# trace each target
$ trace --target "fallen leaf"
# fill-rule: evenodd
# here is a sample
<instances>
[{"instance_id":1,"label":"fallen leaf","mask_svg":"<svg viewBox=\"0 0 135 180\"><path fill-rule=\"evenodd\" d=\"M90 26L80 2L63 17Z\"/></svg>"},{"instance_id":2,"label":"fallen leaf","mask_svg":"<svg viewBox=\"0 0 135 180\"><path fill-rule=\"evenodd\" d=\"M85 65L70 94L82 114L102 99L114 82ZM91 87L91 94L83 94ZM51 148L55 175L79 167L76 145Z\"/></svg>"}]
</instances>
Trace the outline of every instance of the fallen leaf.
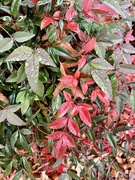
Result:
<instances>
[{"instance_id":1,"label":"fallen leaf","mask_svg":"<svg viewBox=\"0 0 135 180\"><path fill-rule=\"evenodd\" d=\"M71 55L71 56L76 57L80 56L81 54L82 53L75 51L77 50L74 50L70 43L66 42L62 42L58 44L60 46L67 50Z\"/></svg>"},{"instance_id":2,"label":"fallen leaf","mask_svg":"<svg viewBox=\"0 0 135 180\"><path fill-rule=\"evenodd\" d=\"M0 101L5 102L3 103L9 104L9 101L6 96L4 96L0 91Z\"/></svg>"}]
</instances>

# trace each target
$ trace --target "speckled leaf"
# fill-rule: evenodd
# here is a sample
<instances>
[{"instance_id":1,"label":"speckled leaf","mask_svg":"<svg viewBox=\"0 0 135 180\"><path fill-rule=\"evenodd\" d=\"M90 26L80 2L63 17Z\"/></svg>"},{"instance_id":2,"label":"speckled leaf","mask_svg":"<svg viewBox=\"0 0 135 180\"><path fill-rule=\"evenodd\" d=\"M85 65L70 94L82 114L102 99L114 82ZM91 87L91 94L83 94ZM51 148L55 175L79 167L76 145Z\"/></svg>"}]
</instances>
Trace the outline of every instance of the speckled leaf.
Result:
<instances>
[{"instance_id":1,"label":"speckled leaf","mask_svg":"<svg viewBox=\"0 0 135 180\"><path fill-rule=\"evenodd\" d=\"M3 38L0 42L0 53L2 53L11 49L13 45L13 40L12 42L11 38Z\"/></svg>"},{"instance_id":2,"label":"speckled leaf","mask_svg":"<svg viewBox=\"0 0 135 180\"><path fill-rule=\"evenodd\" d=\"M36 93L38 79L39 71L39 55L38 55L35 53L33 53L30 57L25 63L25 69L26 75L28 79L29 84L32 90Z\"/></svg>"},{"instance_id":3,"label":"speckled leaf","mask_svg":"<svg viewBox=\"0 0 135 180\"><path fill-rule=\"evenodd\" d=\"M100 58L96 58L90 62L91 66L98 69L106 70L110 70L114 69L114 67L104 59Z\"/></svg>"},{"instance_id":4,"label":"speckled leaf","mask_svg":"<svg viewBox=\"0 0 135 180\"><path fill-rule=\"evenodd\" d=\"M33 50L30 48L26 46L21 46L17 48L6 58L5 62L6 60L6 62L9 61L7 62L12 61L14 62L15 61L23 61L29 58L32 54Z\"/></svg>"},{"instance_id":5,"label":"speckled leaf","mask_svg":"<svg viewBox=\"0 0 135 180\"><path fill-rule=\"evenodd\" d=\"M104 46L102 44L98 43L96 43L95 48L96 54L101 58L105 58L105 51L106 51Z\"/></svg>"},{"instance_id":6,"label":"speckled leaf","mask_svg":"<svg viewBox=\"0 0 135 180\"><path fill-rule=\"evenodd\" d=\"M50 66L56 67L56 66L52 59L49 55L45 50L41 48L37 48L36 53L38 54L39 58L39 62L45 65Z\"/></svg>"},{"instance_id":7,"label":"speckled leaf","mask_svg":"<svg viewBox=\"0 0 135 180\"><path fill-rule=\"evenodd\" d=\"M92 76L95 81L97 84L108 97L110 99L112 99L112 87L111 82L106 72L102 70L95 70L93 69L91 73L92 73Z\"/></svg>"},{"instance_id":8,"label":"speckled leaf","mask_svg":"<svg viewBox=\"0 0 135 180\"><path fill-rule=\"evenodd\" d=\"M119 67L119 72L121 72L125 74L134 74L135 72L135 65L129 64L120 64Z\"/></svg>"}]
</instances>

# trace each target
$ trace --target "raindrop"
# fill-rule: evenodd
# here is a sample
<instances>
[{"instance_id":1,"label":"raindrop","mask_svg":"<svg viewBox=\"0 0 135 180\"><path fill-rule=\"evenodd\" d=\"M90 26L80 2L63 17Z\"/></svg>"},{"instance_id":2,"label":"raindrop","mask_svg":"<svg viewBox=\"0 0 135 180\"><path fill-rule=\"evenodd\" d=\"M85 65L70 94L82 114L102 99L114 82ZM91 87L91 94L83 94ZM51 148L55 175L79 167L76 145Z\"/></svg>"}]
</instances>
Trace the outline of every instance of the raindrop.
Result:
<instances>
[{"instance_id":1,"label":"raindrop","mask_svg":"<svg viewBox=\"0 0 135 180\"><path fill-rule=\"evenodd\" d=\"M27 61L25 64L28 68L29 64Z\"/></svg>"}]
</instances>

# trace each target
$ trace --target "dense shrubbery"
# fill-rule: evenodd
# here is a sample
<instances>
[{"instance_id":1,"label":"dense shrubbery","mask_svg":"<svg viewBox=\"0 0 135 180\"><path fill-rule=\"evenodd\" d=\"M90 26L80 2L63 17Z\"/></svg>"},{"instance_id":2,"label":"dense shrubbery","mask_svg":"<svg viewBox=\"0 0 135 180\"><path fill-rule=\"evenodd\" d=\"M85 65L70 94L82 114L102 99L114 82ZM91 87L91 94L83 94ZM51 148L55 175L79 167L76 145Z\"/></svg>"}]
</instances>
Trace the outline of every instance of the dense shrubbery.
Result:
<instances>
[{"instance_id":1,"label":"dense shrubbery","mask_svg":"<svg viewBox=\"0 0 135 180\"><path fill-rule=\"evenodd\" d=\"M63 180L79 179L77 180L100 179L131 179L135 174L133 165L134 157L135 117L135 56L133 23L134 17L134 2L118 0L114 2L106 0L101 1L97 0L26 0L3 0L0 4L1 21L0 30L0 124L0 166L1 178L8 177L14 180L22 178L38 179L49 178Z\"/></svg>"}]
</instances>

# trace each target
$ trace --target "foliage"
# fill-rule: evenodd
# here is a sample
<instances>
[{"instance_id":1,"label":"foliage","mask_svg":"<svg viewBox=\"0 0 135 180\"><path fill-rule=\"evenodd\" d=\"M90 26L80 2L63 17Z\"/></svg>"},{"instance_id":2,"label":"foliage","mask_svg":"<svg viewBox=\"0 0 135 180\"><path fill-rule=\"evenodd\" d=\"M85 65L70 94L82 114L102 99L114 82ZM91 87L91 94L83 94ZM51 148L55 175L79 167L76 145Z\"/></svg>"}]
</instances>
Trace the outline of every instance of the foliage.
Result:
<instances>
[{"instance_id":1,"label":"foliage","mask_svg":"<svg viewBox=\"0 0 135 180\"><path fill-rule=\"evenodd\" d=\"M134 42L135 40L134 23L134 17L131 12L134 5L134 1L115 0L115 2L104 0L45 0L3 0L0 4L0 33L0 106L0 171L3 176L8 176L14 180L22 178L26 178L35 179L42 176L45 171L44 177L48 178L57 175L59 180L65 180L80 179L80 180L122 178L129 179L135 176L134 167L123 166L120 157L123 153L129 163L132 164L129 159L134 153L135 123L135 54Z\"/></svg>"}]
</instances>

